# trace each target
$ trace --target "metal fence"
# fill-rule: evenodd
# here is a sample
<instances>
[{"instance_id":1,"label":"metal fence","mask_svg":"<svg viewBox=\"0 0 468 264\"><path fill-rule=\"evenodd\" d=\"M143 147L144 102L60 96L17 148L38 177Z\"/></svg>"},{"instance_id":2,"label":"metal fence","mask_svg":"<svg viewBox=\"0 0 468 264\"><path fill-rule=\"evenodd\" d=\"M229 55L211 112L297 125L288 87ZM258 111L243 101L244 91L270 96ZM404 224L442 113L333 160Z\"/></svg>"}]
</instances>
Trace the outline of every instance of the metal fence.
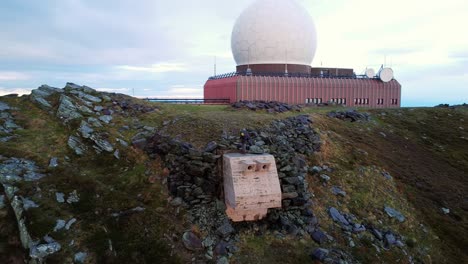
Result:
<instances>
[{"instance_id":1,"label":"metal fence","mask_svg":"<svg viewBox=\"0 0 468 264\"><path fill-rule=\"evenodd\" d=\"M160 98L145 98L144 100L151 102L155 102L173 104L227 104L231 103L229 99L184 99L176 98L172 99Z\"/></svg>"}]
</instances>

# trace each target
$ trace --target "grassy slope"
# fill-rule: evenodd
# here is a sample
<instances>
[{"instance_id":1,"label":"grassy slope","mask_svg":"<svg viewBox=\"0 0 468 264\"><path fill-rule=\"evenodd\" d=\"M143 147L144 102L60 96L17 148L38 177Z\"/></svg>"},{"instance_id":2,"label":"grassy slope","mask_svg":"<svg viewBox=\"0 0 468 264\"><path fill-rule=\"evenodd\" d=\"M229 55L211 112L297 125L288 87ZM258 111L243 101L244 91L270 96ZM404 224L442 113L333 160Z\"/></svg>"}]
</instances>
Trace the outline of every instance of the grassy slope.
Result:
<instances>
[{"instance_id":1,"label":"grassy slope","mask_svg":"<svg viewBox=\"0 0 468 264\"><path fill-rule=\"evenodd\" d=\"M375 122L366 124L353 124L327 118L323 114L331 109L306 109L305 112L314 115L315 125L321 132L325 144L322 152L311 158L311 165L329 164L336 169L331 175L333 185L341 185L348 194L346 198L338 199L314 177L309 177L311 190L315 195L314 208L321 221L323 229L333 235L343 248L350 250L363 262L403 262L401 255L391 251L378 254L370 247L348 248L325 211L328 206L335 206L344 211L353 213L361 220L390 228L406 236L418 246L409 246L410 253L427 262L431 260L440 262L442 249L447 250L452 262L466 257L461 249L466 247L467 214L463 192L467 190L465 175L468 170L466 144L467 132L458 127L467 128L468 112L460 110L432 109L373 110ZM152 185L147 183L148 175L161 175L161 167L158 161L150 161L144 154L132 149L123 154L123 158L117 162L112 158L101 156L75 158L66 146L66 141L72 130L61 125L57 120L21 98L1 98L6 102L21 109L14 114L19 124L28 129L20 132L21 137L0 146L0 154L31 158L45 168L50 157L68 155L74 159L63 169L48 171L53 175L42 182L46 188L68 192L77 189L79 193L84 193L81 203L68 211L68 215L78 216L81 229L87 231L75 239L85 248L95 248L94 259L111 261L115 258L108 251L106 241L111 239L120 258L133 262L148 259L172 259L171 252L177 252L183 262L191 257L176 243L169 238L173 233L179 238L184 229L191 227L166 204L167 194L163 185L159 182ZM200 147L212 140L218 140L223 131L234 134L242 127L261 127L276 119L281 119L298 113L270 114L263 112L238 111L224 106L164 105L161 111L138 116L142 124L152 126ZM275 239L271 237L260 238L246 231L241 237L241 253L232 260L241 263L253 262L260 263L293 263L307 261L307 253L314 244L308 239L301 241ZM40 209L51 211L49 217L38 217L44 222L34 225L39 228L52 225L55 218L64 216L54 212L54 192L50 192L43 201L51 204ZM143 214L136 214L117 220L108 217L108 207L112 212L135 207L141 205L148 209ZM396 223L381 212L384 205L390 205L404 213L408 220L403 224ZM108 132L117 136L119 127L135 121L130 117L120 117L115 119L116 126ZM396 178L396 182L386 180L379 173L386 169ZM440 214L441 206L450 208L453 213L448 216ZM356 238L356 245L367 245L368 241L364 238ZM426 235L419 226L420 222L431 227ZM135 131L122 132L124 139L129 140Z\"/></svg>"}]
</instances>

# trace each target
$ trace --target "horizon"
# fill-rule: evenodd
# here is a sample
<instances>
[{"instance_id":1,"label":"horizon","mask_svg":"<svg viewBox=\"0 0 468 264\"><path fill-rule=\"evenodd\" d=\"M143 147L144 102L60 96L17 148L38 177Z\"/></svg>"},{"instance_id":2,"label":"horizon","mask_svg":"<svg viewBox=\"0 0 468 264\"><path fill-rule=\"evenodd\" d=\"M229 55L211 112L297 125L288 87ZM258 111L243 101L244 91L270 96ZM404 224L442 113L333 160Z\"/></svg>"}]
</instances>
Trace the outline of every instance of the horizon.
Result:
<instances>
[{"instance_id":1,"label":"horizon","mask_svg":"<svg viewBox=\"0 0 468 264\"><path fill-rule=\"evenodd\" d=\"M0 95L13 93L24 94L44 84L61 88L68 82L89 86L100 91L123 93L137 97L180 98L203 98L203 84L214 73L215 56L218 74L234 72L236 66L231 51L231 31L237 17L253 1L243 0L235 2L207 0L196 4L180 0L170 2L145 0L135 3L123 0L94 2L89 0L42 1L38 2L6 0L0 8L0 28L3 33L0 37ZM468 102L468 36L459 33L456 25L468 25L468 4L458 0L433 3L418 0L411 2L397 0L383 10L371 0L358 0L351 3L341 0L326 2L316 0L310 1L300 0L301 4L308 10L315 22L318 34L318 48L312 66L353 68L357 75L369 67L377 69L384 63L394 69L396 79L402 84L402 107L433 106L440 104L462 104Z\"/></svg>"}]
</instances>

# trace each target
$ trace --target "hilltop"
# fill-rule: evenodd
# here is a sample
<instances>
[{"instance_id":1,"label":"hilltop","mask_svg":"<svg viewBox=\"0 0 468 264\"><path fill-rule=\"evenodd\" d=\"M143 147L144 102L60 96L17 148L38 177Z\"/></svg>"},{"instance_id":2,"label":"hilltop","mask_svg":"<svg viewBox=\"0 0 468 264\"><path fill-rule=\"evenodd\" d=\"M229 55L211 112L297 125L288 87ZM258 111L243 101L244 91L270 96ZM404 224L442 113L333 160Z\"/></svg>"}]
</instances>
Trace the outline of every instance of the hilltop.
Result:
<instances>
[{"instance_id":1,"label":"hilltop","mask_svg":"<svg viewBox=\"0 0 468 264\"><path fill-rule=\"evenodd\" d=\"M468 207L466 192L468 188L468 107L464 105L455 107L350 110L339 106L317 107L291 107L273 104L282 111L264 110L266 106L241 108L222 105L167 105L149 102L120 94L99 92L89 87L69 83L62 89L43 85L29 95L0 97L0 244L0 257L8 263L131 263L350 263L460 263L467 259ZM224 213L219 162L223 153L238 151L238 132L245 127L251 136L250 153L273 153L278 164L283 192L283 209L270 211L268 218L256 223L231 223Z\"/></svg>"}]
</instances>

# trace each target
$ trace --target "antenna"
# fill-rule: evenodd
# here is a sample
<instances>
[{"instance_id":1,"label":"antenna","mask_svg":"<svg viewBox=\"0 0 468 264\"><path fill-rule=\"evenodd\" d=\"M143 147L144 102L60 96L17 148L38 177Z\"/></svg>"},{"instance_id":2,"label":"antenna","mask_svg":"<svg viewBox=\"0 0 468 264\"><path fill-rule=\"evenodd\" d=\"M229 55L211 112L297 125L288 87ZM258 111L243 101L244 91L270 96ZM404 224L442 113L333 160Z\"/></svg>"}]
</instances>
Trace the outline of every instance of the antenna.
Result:
<instances>
[{"instance_id":1,"label":"antenna","mask_svg":"<svg viewBox=\"0 0 468 264\"><path fill-rule=\"evenodd\" d=\"M218 57L214 56L214 75L216 78L216 68L217 64L216 66L217 62L217 58Z\"/></svg>"},{"instance_id":2,"label":"antenna","mask_svg":"<svg viewBox=\"0 0 468 264\"><path fill-rule=\"evenodd\" d=\"M135 89L133 87L132 90L133 97L135 97Z\"/></svg>"}]
</instances>

